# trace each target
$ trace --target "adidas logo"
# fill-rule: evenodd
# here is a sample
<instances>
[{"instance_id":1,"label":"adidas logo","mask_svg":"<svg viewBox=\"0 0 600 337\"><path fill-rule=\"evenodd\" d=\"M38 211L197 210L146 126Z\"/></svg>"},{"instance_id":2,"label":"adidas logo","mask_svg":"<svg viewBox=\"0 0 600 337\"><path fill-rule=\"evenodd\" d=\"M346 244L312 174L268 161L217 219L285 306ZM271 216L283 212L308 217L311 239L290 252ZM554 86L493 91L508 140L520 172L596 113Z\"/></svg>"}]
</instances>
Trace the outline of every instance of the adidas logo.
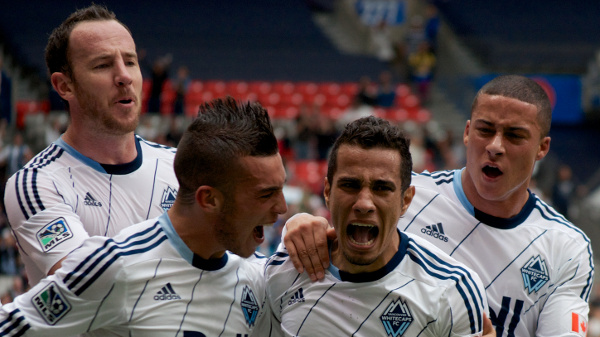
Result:
<instances>
[{"instance_id":1,"label":"adidas logo","mask_svg":"<svg viewBox=\"0 0 600 337\"><path fill-rule=\"evenodd\" d=\"M445 242L448 242L448 238L445 234L443 228L442 223L438 223L436 224L430 225L425 227L421 229L421 232L425 234L433 237Z\"/></svg>"},{"instance_id":2,"label":"adidas logo","mask_svg":"<svg viewBox=\"0 0 600 337\"><path fill-rule=\"evenodd\" d=\"M291 305L297 303L305 302L305 299L303 293L303 288L299 288L290 299L288 302L288 305Z\"/></svg>"},{"instance_id":3,"label":"adidas logo","mask_svg":"<svg viewBox=\"0 0 600 337\"><path fill-rule=\"evenodd\" d=\"M167 283L166 285L161 288L162 289L158 291L154 297L154 300L177 300L182 298L175 292L170 283Z\"/></svg>"},{"instance_id":4,"label":"adidas logo","mask_svg":"<svg viewBox=\"0 0 600 337\"><path fill-rule=\"evenodd\" d=\"M89 206L93 206L102 207L102 203L97 201L88 191L85 196L84 203L85 205Z\"/></svg>"}]
</instances>

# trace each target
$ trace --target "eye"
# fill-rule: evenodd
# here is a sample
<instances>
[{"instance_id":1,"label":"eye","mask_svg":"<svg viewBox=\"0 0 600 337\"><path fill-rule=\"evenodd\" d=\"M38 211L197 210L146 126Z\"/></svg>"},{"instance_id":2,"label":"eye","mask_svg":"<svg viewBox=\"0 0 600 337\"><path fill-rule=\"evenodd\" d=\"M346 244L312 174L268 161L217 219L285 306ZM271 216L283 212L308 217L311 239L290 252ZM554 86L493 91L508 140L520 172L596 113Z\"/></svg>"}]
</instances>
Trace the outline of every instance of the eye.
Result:
<instances>
[{"instance_id":1,"label":"eye","mask_svg":"<svg viewBox=\"0 0 600 337\"><path fill-rule=\"evenodd\" d=\"M271 192L260 196L261 199L267 199L271 198L274 194L274 192Z\"/></svg>"},{"instance_id":2,"label":"eye","mask_svg":"<svg viewBox=\"0 0 600 337\"><path fill-rule=\"evenodd\" d=\"M385 192L389 191L393 191L395 190L392 186L386 185L375 185L373 188L374 191Z\"/></svg>"}]
</instances>

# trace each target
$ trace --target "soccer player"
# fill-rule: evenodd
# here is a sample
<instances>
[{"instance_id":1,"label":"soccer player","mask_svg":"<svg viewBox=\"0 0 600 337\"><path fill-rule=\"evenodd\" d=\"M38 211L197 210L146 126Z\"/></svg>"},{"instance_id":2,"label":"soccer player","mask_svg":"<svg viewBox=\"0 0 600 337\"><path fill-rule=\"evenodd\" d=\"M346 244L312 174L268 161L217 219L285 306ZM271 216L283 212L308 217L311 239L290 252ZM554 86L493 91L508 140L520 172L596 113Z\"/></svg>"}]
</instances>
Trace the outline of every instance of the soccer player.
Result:
<instances>
[{"instance_id":1,"label":"soccer player","mask_svg":"<svg viewBox=\"0 0 600 337\"><path fill-rule=\"evenodd\" d=\"M324 194L337 236L330 246L332 264L320 282L312 282L307 273L298 273L282 245L266 266L267 295L274 318L274 332L280 328L284 336L481 336L483 329L483 318L487 305L484 288L478 276L468 268L423 239L398 231L397 222L410 205L415 188L410 186L412 165L409 143L400 130L384 120L371 116L349 123L332 148L325 185Z\"/></svg>"},{"instance_id":2,"label":"soccer player","mask_svg":"<svg viewBox=\"0 0 600 337\"><path fill-rule=\"evenodd\" d=\"M249 257L264 239L262 226L273 224L279 215L287 211L283 190L286 175L267 111L257 103L239 104L232 98L214 101L201 107L199 116L184 133L173 165L181 188L173 205L164 215L128 227L112 238L96 236L85 241L81 247L69 254L55 274L44 279L28 292L0 308L0 336L66 336L81 333L100 336L268 336L270 327L269 307L265 303L264 265L240 257Z\"/></svg>"},{"instance_id":3,"label":"soccer player","mask_svg":"<svg viewBox=\"0 0 600 337\"><path fill-rule=\"evenodd\" d=\"M419 236L434 243L444 251L474 269L480 276L486 288L490 309L490 317L499 336L585 336L589 310L588 303L594 275L592 247L585 234L528 189L534 164L548 153L550 142L551 104L544 90L533 80L516 74L497 77L484 85L476 95L463 137L466 148L467 165L462 169L418 174L414 174L412 182L416 189L412 204L398 224L399 229ZM315 224L316 232L309 235L286 237L286 246L296 246L295 262L299 268L301 259L308 270L317 279L321 260L327 265L328 259L324 233L326 224L325 218L303 219L299 217L294 220L300 222L302 233ZM320 239L315 246L313 237ZM288 228L290 235L296 229ZM317 271L310 262L311 257Z\"/></svg>"},{"instance_id":4,"label":"soccer player","mask_svg":"<svg viewBox=\"0 0 600 337\"><path fill-rule=\"evenodd\" d=\"M134 41L127 27L115 18L115 14L98 5L91 5L72 14L51 33L46 49L46 60L52 84L65 103L70 116L70 124L64 134L40 153L8 180L4 199L9 222L18 242L20 252L31 286L57 269L64 257L90 236L113 236L125 226L158 216L171 207L179 187L173 169L174 149L149 142L134 134L140 117L142 80Z\"/></svg>"}]
</instances>

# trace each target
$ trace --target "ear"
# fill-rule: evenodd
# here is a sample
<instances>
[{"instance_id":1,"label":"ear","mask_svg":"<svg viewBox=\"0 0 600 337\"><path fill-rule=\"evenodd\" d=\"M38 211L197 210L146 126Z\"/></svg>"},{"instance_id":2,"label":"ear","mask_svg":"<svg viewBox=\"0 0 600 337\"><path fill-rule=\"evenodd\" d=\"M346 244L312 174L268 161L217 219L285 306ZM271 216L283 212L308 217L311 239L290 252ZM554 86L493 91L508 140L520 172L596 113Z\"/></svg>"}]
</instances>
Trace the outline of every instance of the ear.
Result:
<instances>
[{"instance_id":1,"label":"ear","mask_svg":"<svg viewBox=\"0 0 600 337\"><path fill-rule=\"evenodd\" d=\"M538 152L536 156L536 161L538 161L542 159L546 156L549 151L551 138L547 136L542 139Z\"/></svg>"},{"instance_id":2,"label":"ear","mask_svg":"<svg viewBox=\"0 0 600 337\"><path fill-rule=\"evenodd\" d=\"M416 191L415 187L411 185L404 193L403 197L403 201L401 215L404 215L406 211L409 207L416 192Z\"/></svg>"},{"instance_id":3,"label":"ear","mask_svg":"<svg viewBox=\"0 0 600 337\"><path fill-rule=\"evenodd\" d=\"M470 120L467 120L465 128L463 135L463 142L466 146L468 143L468 139L470 127Z\"/></svg>"},{"instance_id":4,"label":"ear","mask_svg":"<svg viewBox=\"0 0 600 337\"><path fill-rule=\"evenodd\" d=\"M329 210L329 198L331 190L331 186L326 176L324 179L324 190L323 192L326 205Z\"/></svg>"},{"instance_id":5,"label":"ear","mask_svg":"<svg viewBox=\"0 0 600 337\"><path fill-rule=\"evenodd\" d=\"M198 188L195 195L196 201L199 207L203 209L206 212L211 213L220 212L224 204L224 195L220 191L213 187L204 185Z\"/></svg>"},{"instance_id":6,"label":"ear","mask_svg":"<svg viewBox=\"0 0 600 337\"><path fill-rule=\"evenodd\" d=\"M51 81L52 85L59 95L63 99L68 101L73 98L74 95L72 83L73 83L70 77L60 72L56 72L51 75Z\"/></svg>"}]
</instances>

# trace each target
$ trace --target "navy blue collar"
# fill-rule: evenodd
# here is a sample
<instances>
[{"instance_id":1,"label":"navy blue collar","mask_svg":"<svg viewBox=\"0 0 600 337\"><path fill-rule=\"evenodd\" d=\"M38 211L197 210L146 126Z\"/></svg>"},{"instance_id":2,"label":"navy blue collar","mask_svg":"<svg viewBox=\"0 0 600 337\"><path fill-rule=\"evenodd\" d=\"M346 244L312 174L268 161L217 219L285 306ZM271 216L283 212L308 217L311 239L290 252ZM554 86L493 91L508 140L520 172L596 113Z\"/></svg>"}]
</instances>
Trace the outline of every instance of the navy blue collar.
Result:
<instances>
[{"instance_id":1,"label":"navy blue collar","mask_svg":"<svg viewBox=\"0 0 600 337\"><path fill-rule=\"evenodd\" d=\"M132 161L128 163L122 164L110 165L112 164L100 164L108 174L123 175L131 173L137 170L142 165L143 161L143 156L139 139L135 136L135 141L137 154L136 158Z\"/></svg>"},{"instance_id":2,"label":"navy blue collar","mask_svg":"<svg viewBox=\"0 0 600 337\"><path fill-rule=\"evenodd\" d=\"M519 213L513 217L509 218L501 218L490 215L479 210L475 208L474 211L474 215L476 219L489 226L500 229L509 229L514 228L523 223L528 217L533 210L536 203L536 199L532 193L528 189L528 199L526 203Z\"/></svg>"}]
</instances>

